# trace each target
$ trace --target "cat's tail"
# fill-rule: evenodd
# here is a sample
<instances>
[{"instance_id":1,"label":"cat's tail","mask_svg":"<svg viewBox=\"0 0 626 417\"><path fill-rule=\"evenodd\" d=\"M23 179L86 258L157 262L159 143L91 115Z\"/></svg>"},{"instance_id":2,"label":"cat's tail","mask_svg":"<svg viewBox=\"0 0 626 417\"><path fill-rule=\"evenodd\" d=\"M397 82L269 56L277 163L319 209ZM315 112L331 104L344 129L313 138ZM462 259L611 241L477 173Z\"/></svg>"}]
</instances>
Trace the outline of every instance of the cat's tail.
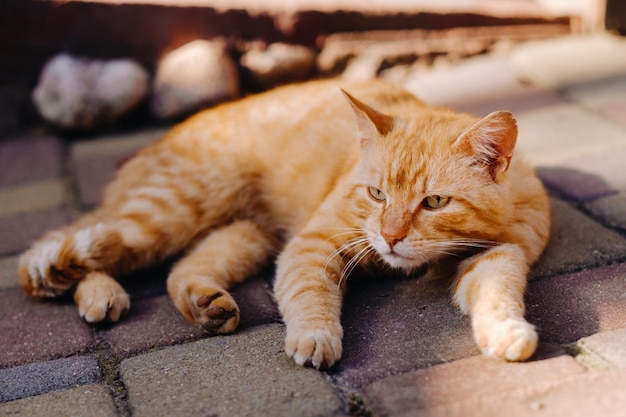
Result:
<instances>
[{"instance_id":1,"label":"cat's tail","mask_svg":"<svg viewBox=\"0 0 626 417\"><path fill-rule=\"evenodd\" d=\"M32 248L23 254L20 259L18 272L20 286L29 294L40 297L55 297L71 289L90 272L97 271L109 271L111 266L116 264L124 254L125 249L121 235L116 227L102 223L80 228L76 226L71 226L65 229L50 232L34 244Z\"/></svg>"}]
</instances>

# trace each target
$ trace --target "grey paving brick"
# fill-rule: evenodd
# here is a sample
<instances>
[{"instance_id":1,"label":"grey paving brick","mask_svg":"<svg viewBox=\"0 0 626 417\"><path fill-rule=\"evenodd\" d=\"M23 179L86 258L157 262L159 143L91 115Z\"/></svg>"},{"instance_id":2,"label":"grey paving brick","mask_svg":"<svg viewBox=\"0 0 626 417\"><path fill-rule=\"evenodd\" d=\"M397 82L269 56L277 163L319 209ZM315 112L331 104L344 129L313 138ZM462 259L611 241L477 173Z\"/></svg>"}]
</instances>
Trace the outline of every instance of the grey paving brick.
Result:
<instances>
[{"instance_id":1,"label":"grey paving brick","mask_svg":"<svg viewBox=\"0 0 626 417\"><path fill-rule=\"evenodd\" d=\"M606 267L588 270L568 275L559 276L533 282L529 286L526 302L529 321L538 326L541 341L561 344L574 342L583 337L589 336L599 332L622 328L626 322L626 292L623 287L626 280L626 264L618 264Z\"/></svg>"},{"instance_id":2,"label":"grey paving brick","mask_svg":"<svg viewBox=\"0 0 626 417\"><path fill-rule=\"evenodd\" d=\"M31 396L43 394L52 391L79 385L91 384L97 382L100 376L97 360L93 357L88 356L80 357L65 358L44 362L31 363L7 369L0 369L0 402L4 402Z\"/></svg>"},{"instance_id":3,"label":"grey paving brick","mask_svg":"<svg viewBox=\"0 0 626 417\"><path fill-rule=\"evenodd\" d=\"M552 221L550 239L543 255L533 268L530 279L534 279L577 271L586 268L601 266L613 261L626 258L626 240L614 232L605 228L564 202L556 199L551 199Z\"/></svg>"},{"instance_id":4,"label":"grey paving brick","mask_svg":"<svg viewBox=\"0 0 626 417\"><path fill-rule=\"evenodd\" d=\"M14 366L36 361L53 359L86 351L94 345L93 330L79 316L76 308L72 303L38 301L25 296L18 288L0 291L0 353L0 368Z\"/></svg>"},{"instance_id":5,"label":"grey paving brick","mask_svg":"<svg viewBox=\"0 0 626 417\"><path fill-rule=\"evenodd\" d=\"M578 344L584 351L589 352L600 357L608 362L612 365L622 369L626 369L626 340L626 328L622 328L614 330L603 332L581 339Z\"/></svg>"},{"instance_id":6,"label":"grey paving brick","mask_svg":"<svg viewBox=\"0 0 626 417\"><path fill-rule=\"evenodd\" d=\"M7 417L47 417L51 416L68 417L86 416L95 417L114 417L118 415L114 404L107 387L101 385L93 384L51 392L43 395L22 399L0 404L0 414Z\"/></svg>"},{"instance_id":7,"label":"grey paving brick","mask_svg":"<svg viewBox=\"0 0 626 417\"><path fill-rule=\"evenodd\" d=\"M9 288L17 286L17 268L19 257L15 255L14 257L0 258L0 289Z\"/></svg>"},{"instance_id":8,"label":"grey paving brick","mask_svg":"<svg viewBox=\"0 0 626 417\"><path fill-rule=\"evenodd\" d=\"M45 233L51 230L68 224L77 217L77 213L72 210L64 208L25 213L6 217L0 217L0 256L11 255L21 252L29 247L31 243Z\"/></svg>"},{"instance_id":9,"label":"grey paving brick","mask_svg":"<svg viewBox=\"0 0 626 417\"><path fill-rule=\"evenodd\" d=\"M0 216L7 216L24 212L58 208L62 206L66 200L66 190L63 182L58 179L51 179L3 189L0 189Z\"/></svg>"},{"instance_id":10,"label":"grey paving brick","mask_svg":"<svg viewBox=\"0 0 626 417\"><path fill-rule=\"evenodd\" d=\"M593 217L597 219L605 225L609 227L617 229L622 232L626 232L626 192L622 192L618 194L612 195L589 202L584 205L585 209L589 211Z\"/></svg>"},{"instance_id":11,"label":"grey paving brick","mask_svg":"<svg viewBox=\"0 0 626 417\"><path fill-rule=\"evenodd\" d=\"M380 378L478 354L479 350L473 341L469 321L450 301L447 284L443 282L429 282L418 279L395 280L388 277L370 282L352 282L346 295L342 320L344 327L344 352L337 370L332 375L337 384L358 388Z\"/></svg>"},{"instance_id":12,"label":"grey paving brick","mask_svg":"<svg viewBox=\"0 0 626 417\"><path fill-rule=\"evenodd\" d=\"M542 345L539 353L528 363L512 363L482 356L477 356L435 366L375 381L363 389L366 403L377 415L386 416L409 415L421 415L436 407L475 398L498 397L506 396L507 392L536 384L562 380L567 377L585 372L585 368L557 347Z\"/></svg>"},{"instance_id":13,"label":"grey paving brick","mask_svg":"<svg viewBox=\"0 0 626 417\"><path fill-rule=\"evenodd\" d=\"M0 187L31 181L60 177L63 165L63 154L61 141L54 137L19 137L9 141L0 142Z\"/></svg>"},{"instance_id":14,"label":"grey paving brick","mask_svg":"<svg viewBox=\"0 0 626 417\"><path fill-rule=\"evenodd\" d=\"M197 339L206 335L186 321L174 306L167 294L157 297L139 300L133 303L130 314L117 324L107 330L106 337L111 347L112 353L117 356L126 356L147 350L153 347L166 346L188 340ZM240 331L251 326L279 321L280 317L276 306L270 295L269 284L264 280L257 278L248 281L236 288L232 293L240 308Z\"/></svg>"},{"instance_id":15,"label":"grey paving brick","mask_svg":"<svg viewBox=\"0 0 626 417\"><path fill-rule=\"evenodd\" d=\"M128 397L134 416L206 415L239 416L333 416L343 405L322 374L315 370L299 367L285 356L283 348L284 329L282 325L272 324L253 328L228 336L220 336L169 348L124 360L121 364L121 375L128 392Z\"/></svg>"}]
</instances>

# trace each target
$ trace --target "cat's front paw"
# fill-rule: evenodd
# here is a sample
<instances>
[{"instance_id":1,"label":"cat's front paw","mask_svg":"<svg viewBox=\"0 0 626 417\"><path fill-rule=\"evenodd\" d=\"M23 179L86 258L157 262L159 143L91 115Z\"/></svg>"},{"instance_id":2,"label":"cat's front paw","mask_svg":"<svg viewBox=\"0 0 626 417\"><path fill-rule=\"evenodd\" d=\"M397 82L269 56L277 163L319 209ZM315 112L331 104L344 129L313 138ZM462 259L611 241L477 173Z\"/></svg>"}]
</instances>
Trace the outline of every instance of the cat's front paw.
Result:
<instances>
[{"instance_id":1,"label":"cat's front paw","mask_svg":"<svg viewBox=\"0 0 626 417\"><path fill-rule=\"evenodd\" d=\"M331 367L341 358L342 352L342 343L343 331L340 324L334 326L316 327L310 327L294 325L288 326L285 346L285 350L288 356L292 358L298 364L304 366L312 366L318 369L323 368L327 369Z\"/></svg>"},{"instance_id":2,"label":"cat's front paw","mask_svg":"<svg viewBox=\"0 0 626 417\"><path fill-rule=\"evenodd\" d=\"M107 319L112 322L116 322L130 310L130 298L119 283L107 275L101 272L92 272L85 277L78 285L73 298L78 306L80 316L90 323L96 323L101 322Z\"/></svg>"},{"instance_id":3,"label":"cat's front paw","mask_svg":"<svg viewBox=\"0 0 626 417\"><path fill-rule=\"evenodd\" d=\"M528 359L536 350L538 342L538 336L533 326L521 318L511 318L499 321L495 320L484 321L476 320L474 324L474 336L483 353L488 356L498 357L510 361L522 361Z\"/></svg>"}]
</instances>

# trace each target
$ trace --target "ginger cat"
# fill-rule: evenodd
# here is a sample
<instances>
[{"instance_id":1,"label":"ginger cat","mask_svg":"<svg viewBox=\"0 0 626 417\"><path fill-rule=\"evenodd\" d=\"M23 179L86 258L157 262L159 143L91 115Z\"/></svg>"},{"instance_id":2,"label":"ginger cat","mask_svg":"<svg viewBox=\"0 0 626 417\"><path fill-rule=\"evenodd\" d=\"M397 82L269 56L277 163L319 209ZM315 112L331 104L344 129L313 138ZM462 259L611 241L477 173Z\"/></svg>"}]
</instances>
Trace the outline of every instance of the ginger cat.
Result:
<instances>
[{"instance_id":1,"label":"ginger cat","mask_svg":"<svg viewBox=\"0 0 626 417\"><path fill-rule=\"evenodd\" d=\"M408 272L424 265L456 267L451 290L453 300L471 319L475 340L484 353L514 361L528 359L536 349L537 333L525 320L523 298L530 265L541 255L549 233L549 201L532 168L513 155L518 128L510 112L495 112L481 119L427 106L401 88L379 81L357 83L318 81L286 87L201 112L180 125L124 165L106 191L103 205L71 226L47 234L20 258L20 285L33 296L53 297L72 290L81 315L89 322L117 321L130 308L128 295L113 277L159 262L183 251L187 254L174 266L166 285L177 309L192 323L213 334L234 332L239 320L238 306L227 291L278 255L275 295L286 325L286 352L299 364L330 368L342 355L341 304L346 277L354 267L399 269Z\"/></svg>"}]
</instances>

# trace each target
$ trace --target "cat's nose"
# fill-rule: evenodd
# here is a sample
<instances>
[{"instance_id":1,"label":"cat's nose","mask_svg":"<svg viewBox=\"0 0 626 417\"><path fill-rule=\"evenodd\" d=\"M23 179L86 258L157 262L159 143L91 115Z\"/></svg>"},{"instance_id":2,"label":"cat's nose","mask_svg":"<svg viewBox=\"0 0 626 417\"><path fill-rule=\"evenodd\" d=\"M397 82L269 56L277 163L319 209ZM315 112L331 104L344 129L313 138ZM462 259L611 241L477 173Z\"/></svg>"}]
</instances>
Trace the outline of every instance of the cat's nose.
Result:
<instances>
[{"instance_id":1,"label":"cat's nose","mask_svg":"<svg viewBox=\"0 0 626 417\"><path fill-rule=\"evenodd\" d=\"M384 228L381 232L381 235L385 240L389 246L390 249L393 249L396 244L400 242L405 238L406 238L407 234L405 230L389 230L385 231Z\"/></svg>"}]
</instances>

